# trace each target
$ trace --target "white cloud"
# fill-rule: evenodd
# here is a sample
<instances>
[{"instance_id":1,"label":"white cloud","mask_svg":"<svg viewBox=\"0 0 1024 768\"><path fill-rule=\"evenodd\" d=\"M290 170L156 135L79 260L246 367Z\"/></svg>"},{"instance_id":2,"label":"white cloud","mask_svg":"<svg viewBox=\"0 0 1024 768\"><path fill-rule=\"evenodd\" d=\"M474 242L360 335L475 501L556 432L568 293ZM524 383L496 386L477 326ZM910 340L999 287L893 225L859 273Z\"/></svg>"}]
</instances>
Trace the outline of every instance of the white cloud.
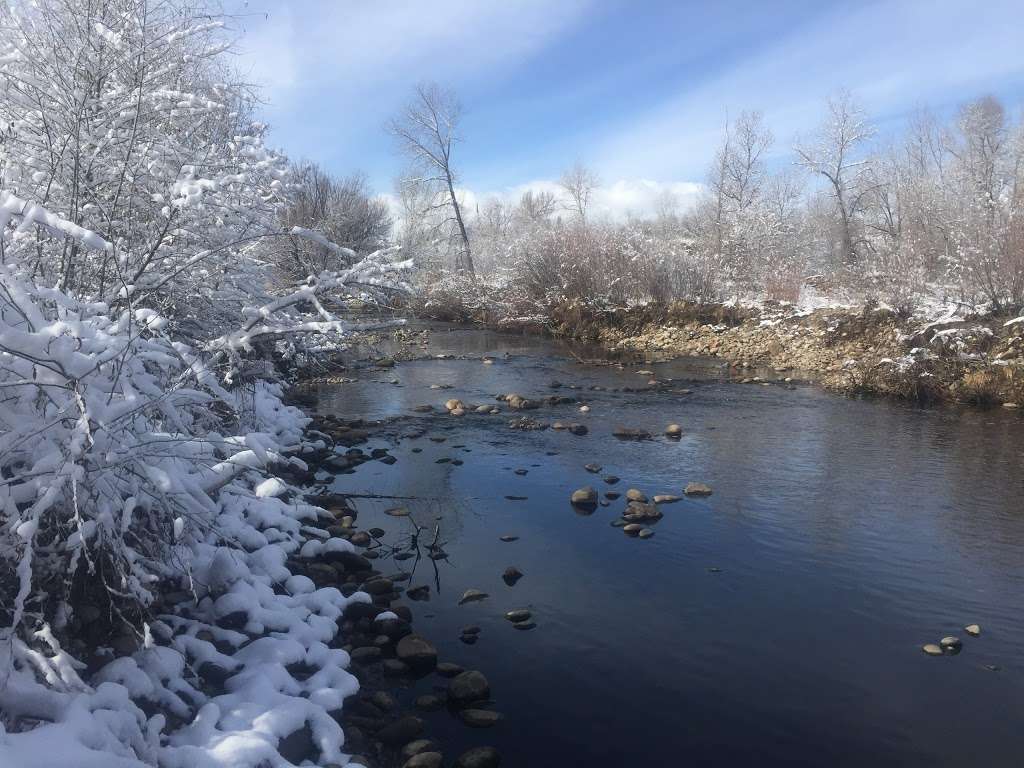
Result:
<instances>
[{"instance_id":1,"label":"white cloud","mask_svg":"<svg viewBox=\"0 0 1024 768\"><path fill-rule=\"evenodd\" d=\"M840 87L848 87L874 117L883 118L920 106L979 94L1024 75L1024 59L1018 54L1024 14L1019 0L997 0L981 5L960 0L913 0L903 3L869 3L843 6L813 23L731 62L728 67L649 111L608 127L592 139L587 155L603 173L622 175L665 173L692 177L703 172L720 140L725 119L744 109L761 109L775 134L780 152L787 149L795 133L812 129L821 118L825 98Z\"/></svg>"},{"instance_id":2,"label":"white cloud","mask_svg":"<svg viewBox=\"0 0 1024 768\"><path fill-rule=\"evenodd\" d=\"M605 219L620 222L631 218L652 218L664 210L681 213L689 209L697 200L703 189L702 184L686 181L660 182L647 179L619 179L596 188L591 201L590 217L597 220ZM461 206L473 214L478 205L484 205L488 200L497 199L510 204L516 204L525 191L550 192L567 205L566 195L556 181L542 179L496 190L476 190L462 187L458 190ZM392 194L381 194L380 199L386 201L396 221L400 216L400 209L397 198Z\"/></svg>"}]
</instances>

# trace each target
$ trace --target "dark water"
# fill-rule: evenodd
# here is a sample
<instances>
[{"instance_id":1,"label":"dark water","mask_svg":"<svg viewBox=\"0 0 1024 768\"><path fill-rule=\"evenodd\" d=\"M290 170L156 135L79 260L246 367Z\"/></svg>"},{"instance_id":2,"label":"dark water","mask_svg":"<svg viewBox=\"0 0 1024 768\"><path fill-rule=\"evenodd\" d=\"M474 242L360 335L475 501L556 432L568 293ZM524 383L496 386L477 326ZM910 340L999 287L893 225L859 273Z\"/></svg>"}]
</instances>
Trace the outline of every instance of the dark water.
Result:
<instances>
[{"instance_id":1,"label":"dark water","mask_svg":"<svg viewBox=\"0 0 1024 768\"><path fill-rule=\"evenodd\" d=\"M432 568L420 563L411 584L431 583L431 602L412 603L416 629L436 643L443 659L485 671L505 722L491 730L469 730L445 711L426 715L430 734L441 739L450 758L469 745L492 744L502 749L507 766L769 765L774 766L1024 766L1024 418L1002 411L962 412L842 399L808 386L794 390L728 382L715 364L697 360L614 369L577 363L555 342L477 331L434 334L430 351L511 356L488 366L477 360L421 360L321 391L321 409L352 417L409 414L413 406L457 397L480 404L503 392L548 396L550 381L621 388L646 383L636 369L650 367L661 377L694 377L690 396L560 390L586 399L591 414L565 405L529 413L537 418L584 421L591 434L511 431L504 416L422 417L400 424L397 433L421 426L448 441L402 440L393 467L371 462L335 481L336 489L421 497L407 504L422 523L438 516L450 563L439 563L441 594L435 593ZM678 494L689 480L712 484L714 496L666 506L653 539L633 540L608 524L625 509L622 499L585 517L574 513L567 498L580 485L609 488L582 467L592 461L623 480L615 489ZM612 427L626 423L658 434L672 421L686 429L682 441L620 442L610 436ZM361 501L360 526L380 525L392 539L407 531L409 522L381 514L396 502ZM962 654L928 658L919 648L950 633L964 639ZM538 627L516 632L501 614L519 606L531 609ZM459 607L456 600L467 587L485 590L491 599ZM467 623L483 627L479 643L466 647L457 637ZM509 564L526 574L513 588L500 579ZM426 693L443 679L429 676L408 693ZM967 637L963 625L980 623L981 638ZM386 574L409 564L378 561ZM434 463L442 457L462 458L463 466ZM515 543L499 542L501 533L521 536Z\"/></svg>"}]
</instances>

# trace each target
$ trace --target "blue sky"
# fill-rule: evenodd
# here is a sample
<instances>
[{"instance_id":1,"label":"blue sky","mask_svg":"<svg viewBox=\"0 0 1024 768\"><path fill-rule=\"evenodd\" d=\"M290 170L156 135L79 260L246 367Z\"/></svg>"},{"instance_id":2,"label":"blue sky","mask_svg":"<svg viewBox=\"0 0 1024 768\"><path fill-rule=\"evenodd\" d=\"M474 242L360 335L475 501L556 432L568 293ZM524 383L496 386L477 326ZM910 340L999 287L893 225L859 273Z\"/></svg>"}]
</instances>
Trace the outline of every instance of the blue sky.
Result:
<instances>
[{"instance_id":1,"label":"blue sky","mask_svg":"<svg viewBox=\"0 0 1024 768\"><path fill-rule=\"evenodd\" d=\"M401 164L382 128L419 80L434 80L457 91L466 109L459 161L463 186L477 194L508 194L549 183L577 158L596 169L604 182L607 207L645 207L657 191L667 186L684 196L702 180L726 118L744 109L761 109L777 138L777 162L783 162L796 134L811 130L820 119L825 98L841 86L852 91L886 134L917 106L948 112L965 99L991 92L1020 109L1024 94L1024 0L900 2L673 2L601 0L287 0L237 0L227 8L240 12L233 25L241 33L239 67L264 88L264 119L272 125L272 141L294 156L312 159L339 173L363 170L376 190L387 192Z\"/></svg>"}]
</instances>

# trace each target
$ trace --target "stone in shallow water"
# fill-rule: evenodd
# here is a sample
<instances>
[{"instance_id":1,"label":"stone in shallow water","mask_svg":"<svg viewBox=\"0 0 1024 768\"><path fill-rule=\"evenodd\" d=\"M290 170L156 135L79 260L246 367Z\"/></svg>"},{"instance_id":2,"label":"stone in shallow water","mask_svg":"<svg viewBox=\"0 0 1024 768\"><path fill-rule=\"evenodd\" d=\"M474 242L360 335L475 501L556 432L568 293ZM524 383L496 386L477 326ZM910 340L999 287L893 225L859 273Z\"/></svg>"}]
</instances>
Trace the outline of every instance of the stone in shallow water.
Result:
<instances>
[{"instance_id":1,"label":"stone in shallow water","mask_svg":"<svg viewBox=\"0 0 1024 768\"><path fill-rule=\"evenodd\" d=\"M680 425L672 423L668 426L665 431L666 436L673 438L677 438L681 437L682 433L682 429Z\"/></svg>"},{"instance_id":2,"label":"stone in shallow water","mask_svg":"<svg viewBox=\"0 0 1024 768\"><path fill-rule=\"evenodd\" d=\"M513 542L519 539L519 537L514 535L503 535L499 537L502 542Z\"/></svg>"},{"instance_id":3,"label":"stone in shallow water","mask_svg":"<svg viewBox=\"0 0 1024 768\"><path fill-rule=\"evenodd\" d=\"M689 496L707 496L712 494L712 490L711 487L703 483L696 482L692 482L687 484L684 490L684 493Z\"/></svg>"},{"instance_id":4,"label":"stone in shallow water","mask_svg":"<svg viewBox=\"0 0 1024 768\"><path fill-rule=\"evenodd\" d=\"M477 728L486 728L494 726L504 718L500 713L488 710L476 709L465 709L459 713L462 720L467 726Z\"/></svg>"},{"instance_id":5,"label":"stone in shallow water","mask_svg":"<svg viewBox=\"0 0 1024 768\"><path fill-rule=\"evenodd\" d=\"M504 572L502 576L503 581L509 586L514 586L523 575L523 573L513 566L509 566Z\"/></svg>"},{"instance_id":6,"label":"stone in shallow water","mask_svg":"<svg viewBox=\"0 0 1024 768\"><path fill-rule=\"evenodd\" d=\"M448 662L438 663L435 671L441 676L451 678L456 676L465 671L463 667L457 664Z\"/></svg>"},{"instance_id":7,"label":"stone in shallow water","mask_svg":"<svg viewBox=\"0 0 1024 768\"><path fill-rule=\"evenodd\" d=\"M571 503L578 506L593 506L597 504L598 496L596 491L592 487L588 486L575 490L571 496Z\"/></svg>"},{"instance_id":8,"label":"stone in shallow water","mask_svg":"<svg viewBox=\"0 0 1024 768\"><path fill-rule=\"evenodd\" d=\"M499 768L501 761L501 756L497 749L490 747L475 747L461 754L455 763L454 768Z\"/></svg>"},{"instance_id":9,"label":"stone in shallow water","mask_svg":"<svg viewBox=\"0 0 1024 768\"><path fill-rule=\"evenodd\" d=\"M506 611L505 618L512 622L519 622L529 620L532 614L528 609L515 609L507 612Z\"/></svg>"},{"instance_id":10,"label":"stone in shallow water","mask_svg":"<svg viewBox=\"0 0 1024 768\"><path fill-rule=\"evenodd\" d=\"M461 605L471 602L480 601L490 596L486 593L476 589L467 589L457 603Z\"/></svg>"},{"instance_id":11,"label":"stone in shallow water","mask_svg":"<svg viewBox=\"0 0 1024 768\"><path fill-rule=\"evenodd\" d=\"M922 646L922 651L927 654L933 656L939 656L943 654L942 648L938 645L933 643L929 643Z\"/></svg>"},{"instance_id":12,"label":"stone in shallow water","mask_svg":"<svg viewBox=\"0 0 1024 768\"><path fill-rule=\"evenodd\" d=\"M654 531L648 528L644 528L637 533L638 537L642 539L646 539L654 536Z\"/></svg>"},{"instance_id":13,"label":"stone in shallow water","mask_svg":"<svg viewBox=\"0 0 1024 768\"><path fill-rule=\"evenodd\" d=\"M481 672L473 670L460 673L450 681L447 689L449 702L456 707L464 707L474 702L486 700L490 695L490 689L488 680Z\"/></svg>"},{"instance_id":14,"label":"stone in shallow water","mask_svg":"<svg viewBox=\"0 0 1024 768\"><path fill-rule=\"evenodd\" d=\"M396 657L413 668L422 669L432 668L437 662L437 649L424 638L418 635L411 634L401 638L396 647Z\"/></svg>"},{"instance_id":15,"label":"stone in shallow water","mask_svg":"<svg viewBox=\"0 0 1024 768\"><path fill-rule=\"evenodd\" d=\"M959 638L952 636L946 636L940 640L940 646L945 652L954 654L959 652L962 647L962 642Z\"/></svg>"},{"instance_id":16,"label":"stone in shallow water","mask_svg":"<svg viewBox=\"0 0 1024 768\"><path fill-rule=\"evenodd\" d=\"M443 764L443 755L439 752L428 751L419 753L412 757L403 764L402 768L442 768Z\"/></svg>"},{"instance_id":17,"label":"stone in shallow water","mask_svg":"<svg viewBox=\"0 0 1024 768\"><path fill-rule=\"evenodd\" d=\"M971 637L978 637L981 633L981 629L980 625L976 624L970 624L964 627L964 631L968 633Z\"/></svg>"},{"instance_id":18,"label":"stone in shallow water","mask_svg":"<svg viewBox=\"0 0 1024 768\"><path fill-rule=\"evenodd\" d=\"M649 500L646 494L639 490L634 488L627 489L626 496L627 500L645 503Z\"/></svg>"}]
</instances>

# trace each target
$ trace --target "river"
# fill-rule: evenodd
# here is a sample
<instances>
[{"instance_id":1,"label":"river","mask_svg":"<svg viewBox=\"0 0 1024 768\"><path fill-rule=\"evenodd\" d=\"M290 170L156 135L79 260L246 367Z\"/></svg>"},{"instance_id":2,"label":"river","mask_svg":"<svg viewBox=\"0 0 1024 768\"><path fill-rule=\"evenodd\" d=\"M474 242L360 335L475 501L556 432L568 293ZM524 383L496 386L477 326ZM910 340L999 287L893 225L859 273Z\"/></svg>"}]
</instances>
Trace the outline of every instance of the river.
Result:
<instances>
[{"instance_id":1,"label":"river","mask_svg":"<svg viewBox=\"0 0 1024 768\"><path fill-rule=\"evenodd\" d=\"M348 418L407 416L369 445L388 447L396 464L369 463L333 479L333 491L416 497L404 502L421 524L438 525L449 560L438 562L439 592L430 560L420 562L409 585L430 584L429 602L411 602L417 631L437 645L442 659L485 672L504 722L488 730L471 730L445 710L423 716L449 756L477 743L498 746L508 766L758 765L763 766L1014 766L1024 762L1024 418L1001 410L924 409L897 403L843 399L810 386L740 384L715 361L693 359L618 367L579 362L597 353L545 339L465 329L433 332L427 352L469 359L421 359L359 374L357 381L320 388L318 409ZM691 480L712 485L713 495L667 505L651 539L632 539L610 524L625 510L623 498L582 516L568 502L576 487L678 495ZM447 416L441 404L448 398L499 405L494 396L508 391L536 397L574 395L592 409L583 415L576 405L547 406L524 415L587 424L589 435L509 429L510 414ZM408 533L409 520L383 514L394 500L359 500L359 526L384 528L386 542ZM963 639L959 655L930 658L920 648L949 634ZM536 629L516 632L502 614L517 607L531 610ZM645 386L644 367L673 385L661 392L610 391ZM610 435L619 424L648 430L652 440L620 441ZM429 676L402 693L407 701L446 681ZM460 606L457 598L470 587L491 594L489 599ZM459 631L470 623L482 628L477 644L462 644ZM660 435L671 421L684 427L678 442ZM501 580L508 565L525 574L513 587ZM410 562L377 561L384 574L408 568ZM412 413L425 402L442 410L433 414ZM981 624L981 637L969 637L962 627ZM622 479L614 488L602 481L609 473Z\"/></svg>"}]
</instances>

